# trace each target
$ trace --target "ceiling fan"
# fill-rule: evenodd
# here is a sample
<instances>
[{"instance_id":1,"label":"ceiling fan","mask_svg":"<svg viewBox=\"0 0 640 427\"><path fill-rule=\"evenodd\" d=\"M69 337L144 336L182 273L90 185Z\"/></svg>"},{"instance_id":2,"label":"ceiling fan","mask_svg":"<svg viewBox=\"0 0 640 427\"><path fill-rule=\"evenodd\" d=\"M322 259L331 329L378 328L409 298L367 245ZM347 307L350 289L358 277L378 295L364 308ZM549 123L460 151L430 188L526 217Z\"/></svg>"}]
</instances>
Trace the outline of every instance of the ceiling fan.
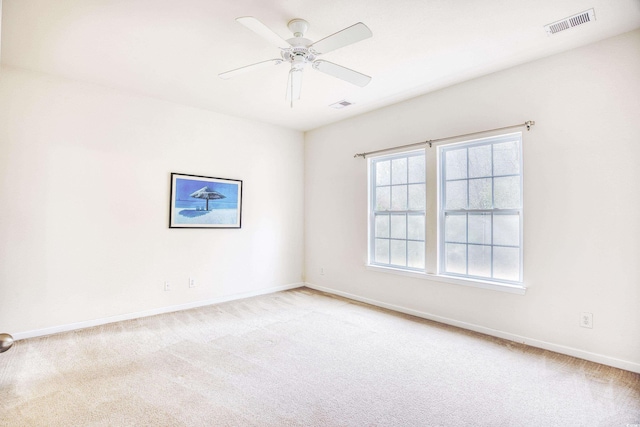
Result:
<instances>
[{"instance_id":1,"label":"ceiling fan","mask_svg":"<svg viewBox=\"0 0 640 427\"><path fill-rule=\"evenodd\" d=\"M252 17L240 17L235 20L282 50L281 51L281 58L266 60L218 74L221 79L228 79L246 72L286 62L291 64L288 79L286 97L293 107L293 100L300 99L303 69L309 64L314 69L337 78L361 87L365 86L370 82L371 77L334 63L316 58L322 55L373 36L371 30L364 24L360 22L314 42L303 37L309 26L308 22L302 19L293 19L287 24L295 37L285 40L256 18Z\"/></svg>"}]
</instances>

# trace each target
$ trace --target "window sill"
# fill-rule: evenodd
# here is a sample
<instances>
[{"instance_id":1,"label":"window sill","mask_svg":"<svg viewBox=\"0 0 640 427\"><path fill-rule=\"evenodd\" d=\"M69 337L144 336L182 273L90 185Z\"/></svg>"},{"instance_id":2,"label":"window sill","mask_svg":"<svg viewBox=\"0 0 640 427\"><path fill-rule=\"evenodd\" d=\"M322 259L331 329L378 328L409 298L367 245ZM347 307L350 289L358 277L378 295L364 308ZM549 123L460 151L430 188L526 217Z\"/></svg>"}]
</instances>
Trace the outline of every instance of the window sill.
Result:
<instances>
[{"instance_id":1,"label":"window sill","mask_svg":"<svg viewBox=\"0 0 640 427\"><path fill-rule=\"evenodd\" d=\"M522 285L509 284L470 279L466 279L448 276L426 273L408 271L389 267L385 267L370 265L365 266L368 270L391 274L393 274L422 279L478 288L504 292L522 295L526 294L526 287Z\"/></svg>"}]
</instances>

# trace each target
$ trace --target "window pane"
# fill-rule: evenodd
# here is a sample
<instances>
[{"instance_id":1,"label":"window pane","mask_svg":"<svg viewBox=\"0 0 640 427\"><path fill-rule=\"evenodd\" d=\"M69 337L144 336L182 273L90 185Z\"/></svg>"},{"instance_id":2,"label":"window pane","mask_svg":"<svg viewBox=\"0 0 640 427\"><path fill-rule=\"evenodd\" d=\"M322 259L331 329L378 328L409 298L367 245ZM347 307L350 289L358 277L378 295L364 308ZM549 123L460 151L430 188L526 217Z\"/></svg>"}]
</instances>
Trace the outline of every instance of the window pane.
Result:
<instances>
[{"instance_id":1,"label":"window pane","mask_svg":"<svg viewBox=\"0 0 640 427\"><path fill-rule=\"evenodd\" d=\"M425 261L424 242L416 242L410 241L407 242L408 254L408 267L424 269L425 265Z\"/></svg>"},{"instance_id":2,"label":"window pane","mask_svg":"<svg viewBox=\"0 0 640 427\"><path fill-rule=\"evenodd\" d=\"M391 187L391 210L407 210L407 185L395 185Z\"/></svg>"},{"instance_id":3,"label":"window pane","mask_svg":"<svg viewBox=\"0 0 640 427\"><path fill-rule=\"evenodd\" d=\"M389 238L389 215L375 215L375 237L380 238L378 237L382 237Z\"/></svg>"},{"instance_id":4,"label":"window pane","mask_svg":"<svg viewBox=\"0 0 640 427\"><path fill-rule=\"evenodd\" d=\"M469 209L492 209L492 197L491 178L486 178L484 179L477 179L469 180Z\"/></svg>"},{"instance_id":5,"label":"window pane","mask_svg":"<svg viewBox=\"0 0 640 427\"><path fill-rule=\"evenodd\" d=\"M458 215L453 214L445 215L445 242L453 242L466 243L467 219L466 214Z\"/></svg>"},{"instance_id":6,"label":"window pane","mask_svg":"<svg viewBox=\"0 0 640 427\"><path fill-rule=\"evenodd\" d=\"M454 181L452 182L446 182L445 186L446 198L446 209L467 209L467 181Z\"/></svg>"},{"instance_id":7,"label":"window pane","mask_svg":"<svg viewBox=\"0 0 640 427\"><path fill-rule=\"evenodd\" d=\"M494 247L493 254L494 258L493 262L494 278L506 280L518 281L520 280L519 273L520 268L519 259L519 248Z\"/></svg>"},{"instance_id":8,"label":"window pane","mask_svg":"<svg viewBox=\"0 0 640 427\"><path fill-rule=\"evenodd\" d=\"M407 184L407 158L401 158L392 160L392 184Z\"/></svg>"},{"instance_id":9,"label":"window pane","mask_svg":"<svg viewBox=\"0 0 640 427\"><path fill-rule=\"evenodd\" d=\"M391 257L390 263L394 265L406 266L406 240L391 240L390 243Z\"/></svg>"},{"instance_id":10,"label":"window pane","mask_svg":"<svg viewBox=\"0 0 640 427\"><path fill-rule=\"evenodd\" d=\"M491 244L491 214L469 214L468 221L468 239L469 243L486 244Z\"/></svg>"},{"instance_id":11,"label":"window pane","mask_svg":"<svg viewBox=\"0 0 640 427\"><path fill-rule=\"evenodd\" d=\"M390 209L390 187L376 187L375 192L376 201L375 210L380 211L386 211Z\"/></svg>"},{"instance_id":12,"label":"window pane","mask_svg":"<svg viewBox=\"0 0 640 427\"><path fill-rule=\"evenodd\" d=\"M470 275L491 278L491 246L477 245L469 245L468 250L468 256L469 260L468 267L469 269L468 274Z\"/></svg>"},{"instance_id":13,"label":"window pane","mask_svg":"<svg viewBox=\"0 0 640 427\"><path fill-rule=\"evenodd\" d=\"M518 215L513 215L495 214L493 221L494 237L493 235L495 245L500 245L519 246L520 240L520 219Z\"/></svg>"},{"instance_id":14,"label":"window pane","mask_svg":"<svg viewBox=\"0 0 640 427\"><path fill-rule=\"evenodd\" d=\"M426 184L413 184L408 186L408 210L425 210L426 206Z\"/></svg>"},{"instance_id":15,"label":"window pane","mask_svg":"<svg viewBox=\"0 0 640 427\"><path fill-rule=\"evenodd\" d=\"M389 240L385 239L375 239L375 257L374 261L378 263L389 264Z\"/></svg>"},{"instance_id":16,"label":"window pane","mask_svg":"<svg viewBox=\"0 0 640 427\"><path fill-rule=\"evenodd\" d=\"M469 148L468 152L469 160L469 178L480 177L490 177L492 174L492 168L491 145L483 145L481 146Z\"/></svg>"},{"instance_id":17,"label":"window pane","mask_svg":"<svg viewBox=\"0 0 640 427\"><path fill-rule=\"evenodd\" d=\"M425 240L425 215L408 215L407 218L408 223L407 232L408 233L407 238L414 240Z\"/></svg>"},{"instance_id":18,"label":"window pane","mask_svg":"<svg viewBox=\"0 0 640 427\"><path fill-rule=\"evenodd\" d=\"M425 158L424 154L419 156L415 156L409 157L408 161L408 165L409 183L421 183L425 182L426 178L425 164Z\"/></svg>"},{"instance_id":19,"label":"window pane","mask_svg":"<svg viewBox=\"0 0 640 427\"><path fill-rule=\"evenodd\" d=\"M462 244L455 244L447 243L445 246L445 271L451 273L466 274L466 245Z\"/></svg>"},{"instance_id":20,"label":"window pane","mask_svg":"<svg viewBox=\"0 0 640 427\"><path fill-rule=\"evenodd\" d=\"M390 237L396 239L406 239L406 230L407 226L406 221L406 215L402 214L395 214L391 216L391 230Z\"/></svg>"},{"instance_id":21,"label":"window pane","mask_svg":"<svg viewBox=\"0 0 640 427\"><path fill-rule=\"evenodd\" d=\"M513 176L509 177L504 177L494 178L494 186L495 208L499 208L503 209L510 208L519 208L521 204L520 191L520 176Z\"/></svg>"},{"instance_id":22,"label":"window pane","mask_svg":"<svg viewBox=\"0 0 640 427\"><path fill-rule=\"evenodd\" d=\"M386 161L379 161L375 163L376 179L376 185L390 185L390 161L388 160Z\"/></svg>"},{"instance_id":23,"label":"window pane","mask_svg":"<svg viewBox=\"0 0 640 427\"><path fill-rule=\"evenodd\" d=\"M520 174L519 148L516 140L511 142L499 143L493 145L493 160L494 164L493 166L494 170L493 174L496 175Z\"/></svg>"},{"instance_id":24,"label":"window pane","mask_svg":"<svg viewBox=\"0 0 640 427\"><path fill-rule=\"evenodd\" d=\"M445 166L446 174L445 179L447 180L460 179L467 178L467 152L466 148L462 148L464 149L448 150L444 152L445 156Z\"/></svg>"}]
</instances>

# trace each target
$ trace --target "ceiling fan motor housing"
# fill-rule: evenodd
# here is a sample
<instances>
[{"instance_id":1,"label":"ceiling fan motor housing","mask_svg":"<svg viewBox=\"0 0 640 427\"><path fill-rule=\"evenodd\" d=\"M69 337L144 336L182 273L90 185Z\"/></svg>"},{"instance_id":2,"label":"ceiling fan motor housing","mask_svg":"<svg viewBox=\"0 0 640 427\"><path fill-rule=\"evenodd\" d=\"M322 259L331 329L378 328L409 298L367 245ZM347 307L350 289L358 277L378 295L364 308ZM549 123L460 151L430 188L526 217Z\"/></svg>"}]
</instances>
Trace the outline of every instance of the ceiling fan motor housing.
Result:
<instances>
[{"instance_id":1,"label":"ceiling fan motor housing","mask_svg":"<svg viewBox=\"0 0 640 427\"><path fill-rule=\"evenodd\" d=\"M282 58L298 68L304 66L305 64L313 62L316 58L316 55L307 46L311 44L309 40L301 38L294 38L287 41L292 45L292 47L283 49L281 53Z\"/></svg>"},{"instance_id":2,"label":"ceiling fan motor housing","mask_svg":"<svg viewBox=\"0 0 640 427\"><path fill-rule=\"evenodd\" d=\"M316 59L317 55L308 48L314 43L312 41L303 37L304 33L309 29L309 23L305 20L297 18L289 21L288 26L289 30L294 34L293 38L287 40L287 42L291 47L282 49L281 55L283 59L292 64L292 68L301 69L307 64L312 62Z\"/></svg>"}]
</instances>

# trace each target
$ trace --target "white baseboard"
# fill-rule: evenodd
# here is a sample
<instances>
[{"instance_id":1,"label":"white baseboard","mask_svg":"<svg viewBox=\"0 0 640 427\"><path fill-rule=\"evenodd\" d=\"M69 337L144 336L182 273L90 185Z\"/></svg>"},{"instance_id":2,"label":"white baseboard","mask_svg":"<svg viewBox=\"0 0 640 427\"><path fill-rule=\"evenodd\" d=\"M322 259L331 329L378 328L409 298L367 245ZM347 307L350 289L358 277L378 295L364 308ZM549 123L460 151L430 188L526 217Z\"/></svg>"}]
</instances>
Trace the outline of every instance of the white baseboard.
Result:
<instances>
[{"instance_id":1,"label":"white baseboard","mask_svg":"<svg viewBox=\"0 0 640 427\"><path fill-rule=\"evenodd\" d=\"M640 364L578 349L562 345L547 342L489 328L444 317L383 302L310 283L305 283L305 286L316 290L340 296L357 301L403 313L472 331L547 350L594 362L637 373L640 373Z\"/></svg>"},{"instance_id":2,"label":"white baseboard","mask_svg":"<svg viewBox=\"0 0 640 427\"><path fill-rule=\"evenodd\" d=\"M183 304L156 308L139 312L130 313L74 323L50 327L41 329L15 333L13 335L14 340L19 340L50 335L58 333L82 329L122 321L129 320L161 314L191 309L236 300L297 288L305 286L304 282L285 285L267 288L249 292L218 297L212 299L196 301Z\"/></svg>"}]
</instances>

